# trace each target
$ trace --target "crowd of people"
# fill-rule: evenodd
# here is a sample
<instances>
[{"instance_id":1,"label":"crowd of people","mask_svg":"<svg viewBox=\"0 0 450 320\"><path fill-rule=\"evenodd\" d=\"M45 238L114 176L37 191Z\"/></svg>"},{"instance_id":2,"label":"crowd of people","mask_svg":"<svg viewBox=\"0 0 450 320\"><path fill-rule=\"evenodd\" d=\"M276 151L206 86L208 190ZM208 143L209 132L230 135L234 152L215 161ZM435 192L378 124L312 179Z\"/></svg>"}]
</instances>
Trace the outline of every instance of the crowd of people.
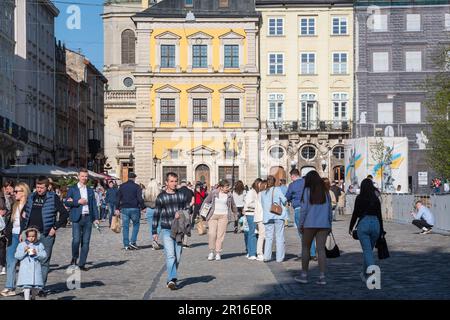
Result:
<instances>
[{"instance_id":1,"label":"crowd of people","mask_svg":"<svg viewBox=\"0 0 450 320\"><path fill-rule=\"evenodd\" d=\"M107 188L99 184L92 187L88 187L88 171L80 168L77 184L63 190L56 189L47 177L38 177L33 193L24 182L6 181L0 194L0 216L5 226L0 235L0 271L6 278L5 288L0 292L1 296L15 296L17 288L23 288L25 299L33 299L37 294L44 296L49 292L45 290L56 232L70 221L72 232L72 253L71 266L77 266L83 271L88 271L86 263L89 252L92 227L98 228L100 221L108 221L111 227L113 217L121 218L123 251L132 251L141 249L137 242L142 215L146 218L154 251L163 248L166 260L167 287L172 290L177 289L178 272L183 248L190 248L188 238L196 225L208 225L208 250L204 257L209 261L221 261L228 224L232 224L235 233L243 231L243 244L249 260L268 262L273 260L273 245L275 241L275 262L285 261L286 249L285 228L292 212L299 238L297 259L301 259L302 271L294 280L300 283L307 283L310 260L318 261L320 273L316 284L326 285L326 260L325 244L337 215L344 214L345 194L337 182L332 183L328 178L321 178L317 171L312 171L302 177L296 168L290 172L291 183L287 185L285 180L269 176L265 179L257 178L248 189L241 180L232 186L229 181L223 180L209 190L203 182L197 182L194 186L184 181L179 181L176 173L167 173L163 186L153 179L146 186L135 183L136 173L129 172L128 181L118 186L112 181L107 181ZM349 234L360 241L364 259L362 278L367 278L367 267L374 264L373 249L377 240L385 234L381 214L380 193L369 177L362 181L349 228ZM431 212L418 201L413 224L429 233L434 223ZM16 282L16 265L20 262L19 276ZM130 223L132 228L130 239Z\"/></svg>"}]
</instances>

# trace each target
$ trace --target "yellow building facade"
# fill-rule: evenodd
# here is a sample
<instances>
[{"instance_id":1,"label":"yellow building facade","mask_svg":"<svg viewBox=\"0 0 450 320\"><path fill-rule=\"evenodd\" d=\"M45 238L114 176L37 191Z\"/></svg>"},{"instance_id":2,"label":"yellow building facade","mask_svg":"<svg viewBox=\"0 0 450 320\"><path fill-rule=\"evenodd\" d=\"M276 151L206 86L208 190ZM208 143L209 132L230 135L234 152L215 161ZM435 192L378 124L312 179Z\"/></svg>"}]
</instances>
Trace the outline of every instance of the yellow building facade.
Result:
<instances>
[{"instance_id":1,"label":"yellow building facade","mask_svg":"<svg viewBox=\"0 0 450 320\"><path fill-rule=\"evenodd\" d=\"M261 157L262 170L267 171L276 166L281 166L287 170L296 167L305 173L313 169L332 179L341 179L343 175L343 140L349 136L351 127L353 99L353 12L352 1L332 1L319 4L314 1L298 1L289 3L282 1L256 0L256 10L262 14L262 23L260 32L261 110L261 129L262 141L266 141Z\"/></svg>"},{"instance_id":2,"label":"yellow building facade","mask_svg":"<svg viewBox=\"0 0 450 320\"><path fill-rule=\"evenodd\" d=\"M205 11L200 0L195 7L186 6L186 1L178 1L168 14L167 1L162 1L139 13L132 18L136 26L136 69L133 74L136 90L136 118L133 129L134 147L134 168L139 180L144 183L152 178L163 181L166 173L172 171L178 173L180 179L193 182L200 180L212 186L222 179L233 181L242 180L249 185L258 175L258 130L259 126L258 99L258 47L257 36L260 18L253 7L234 1L226 1L229 7L220 7L218 2L217 9ZM242 14L236 15L236 6L240 6Z\"/></svg>"}]
</instances>

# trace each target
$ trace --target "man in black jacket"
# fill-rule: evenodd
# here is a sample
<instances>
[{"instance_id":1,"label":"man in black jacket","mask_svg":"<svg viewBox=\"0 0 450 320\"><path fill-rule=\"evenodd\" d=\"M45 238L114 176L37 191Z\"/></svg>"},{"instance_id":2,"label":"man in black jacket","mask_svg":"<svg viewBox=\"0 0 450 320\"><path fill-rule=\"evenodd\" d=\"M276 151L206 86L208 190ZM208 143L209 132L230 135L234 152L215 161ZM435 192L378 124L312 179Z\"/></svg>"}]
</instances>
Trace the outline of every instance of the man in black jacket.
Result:
<instances>
[{"instance_id":1,"label":"man in black jacket","mask_svg":"<svg viewBox=\"0 0 450 320\"><path fill-rule=\"evenodd\" d=\"M133 172L129 172L127 182L121 185L117 194L116 210L115 215L122 215L123 233L123 244L125 250L138 250L139 248L136 243L140 225L140 218L141 210L145 209L142 191L139 185L134 182L136 176ZM133 223L133 229L131 239L131 242L129 238L129 226L130 218Z\"/></svg>"}]
</instances>

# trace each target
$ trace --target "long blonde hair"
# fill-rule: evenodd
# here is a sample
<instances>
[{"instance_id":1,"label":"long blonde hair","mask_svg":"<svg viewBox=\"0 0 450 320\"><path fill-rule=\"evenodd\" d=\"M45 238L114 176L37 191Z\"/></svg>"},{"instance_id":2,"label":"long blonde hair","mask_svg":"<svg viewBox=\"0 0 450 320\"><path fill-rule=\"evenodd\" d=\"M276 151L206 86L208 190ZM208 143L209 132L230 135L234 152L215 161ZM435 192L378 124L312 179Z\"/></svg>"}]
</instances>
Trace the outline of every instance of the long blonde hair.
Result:
<instances>
[{"instance_id":1,"label":"long blonde hair","mask_svg":"<svg viewBox=\"0 0 450 320\"><path fill-rule=\"evenodd\" d=\"M26 202L31 192L29 187L26 183L22 182L21 182L17 184L16 184L15 188L21 188L23 191L24 198L23 202L23 206L27 205L26 204ZM14 215L17 209L20 205L21 204L19 201L15 201L12 208L12 212Z\"/></svg>"},{"instance_id":2,"label":"long blonde hair","mask_svg":"<svg viewBox=\"0 0 450 320\"><path fill-rule=\"evenodd\" d=\"M156 180L155 179L151 179L149 183L145 189L144 194L144 199L145 201L154 202L159 194L160 193L160 189Z\"/></svg>"}]
</instances>

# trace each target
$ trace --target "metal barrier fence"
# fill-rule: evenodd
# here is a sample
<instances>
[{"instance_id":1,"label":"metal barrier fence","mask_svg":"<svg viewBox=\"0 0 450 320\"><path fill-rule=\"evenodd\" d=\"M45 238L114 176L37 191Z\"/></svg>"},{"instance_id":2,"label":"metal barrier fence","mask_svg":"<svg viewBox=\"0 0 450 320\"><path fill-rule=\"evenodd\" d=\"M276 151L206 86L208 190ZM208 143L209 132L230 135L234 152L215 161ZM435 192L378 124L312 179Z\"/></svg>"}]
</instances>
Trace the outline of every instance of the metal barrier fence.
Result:
<instances>
[{"instance_id":1,"label":"metal barrier fence","mask_svg":"<svg viewBox=\"0 0 450 320\"><path fill-rule=\"evenodd\" d=\"M450 194L440 195L439 194L433 195L393 194L383 194L381 197L381 203L383 219L387 221L391 221L401 223L412 223L412 217L409 212L413 211L416 200L421 200L425 206L427 206L435 216L435 229L446 231L450 231ZM356 197L356 195L346 195L346 199L345 214L352 214Z\"/></svg>"}]
</instances>

